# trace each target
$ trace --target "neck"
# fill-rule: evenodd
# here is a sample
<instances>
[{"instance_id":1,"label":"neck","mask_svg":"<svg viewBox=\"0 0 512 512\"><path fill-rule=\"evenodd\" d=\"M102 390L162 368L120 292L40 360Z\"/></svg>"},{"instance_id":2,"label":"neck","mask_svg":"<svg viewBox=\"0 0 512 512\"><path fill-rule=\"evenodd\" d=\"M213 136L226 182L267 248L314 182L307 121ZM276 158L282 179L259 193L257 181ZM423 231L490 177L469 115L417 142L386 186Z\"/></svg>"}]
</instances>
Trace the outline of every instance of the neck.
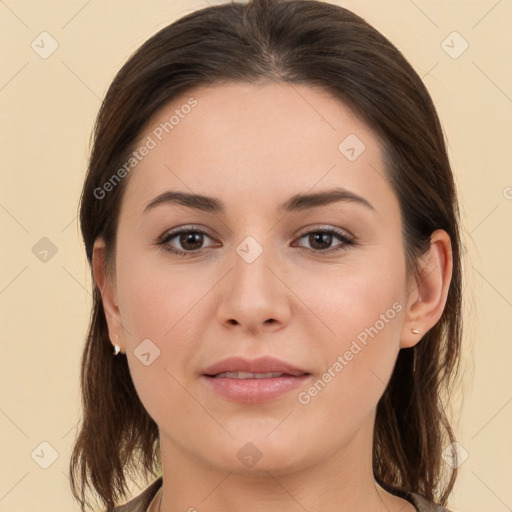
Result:
<instances>
[{"instance_id":1,"label":"neck","mask_svg":"<svg viewBox=\"0 0 512 512\"><path fill-rule=\"evenodd\" d=\"M372 448L373 422L369 422L350 442L336 453L331 453L316 464L299 466L293 470L270 469L259 463L249 470L242 471L239 467L219 467L195 456L175 443L160 431L163 483L158 511L171 512L182 510L193 512L201 512L206 509L210 512L246 512L250 503L250 512L266 512L270 509L282 512L296 512L302 510L317 510L343 512L353 512L366 511L379 512L399 510L406 512L413 509L410 504L386 492L375 483L372 466Z\"/></svg>"}]
</instances>

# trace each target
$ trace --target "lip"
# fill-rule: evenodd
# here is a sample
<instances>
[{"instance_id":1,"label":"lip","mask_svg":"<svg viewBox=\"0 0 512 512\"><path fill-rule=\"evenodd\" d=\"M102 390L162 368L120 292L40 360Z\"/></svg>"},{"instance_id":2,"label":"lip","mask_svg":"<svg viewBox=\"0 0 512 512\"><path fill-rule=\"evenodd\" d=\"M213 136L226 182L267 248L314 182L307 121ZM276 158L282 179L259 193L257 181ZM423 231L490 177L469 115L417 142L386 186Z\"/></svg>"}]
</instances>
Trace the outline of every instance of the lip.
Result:
<instances>
[{"instance_id":1,"label":"lip","mask_svg":"<svg viewBox=\"0 0 512 512\"><path fill-rule=\"evenodd\" d=\"M231 401L253 404L261 403L275 399L295 389L311 378L311 374L305 370L296 367L284 361L267 356L263 356L257 359L249 360L242 357L229 357L205 369L202 374L202 378L212 390ZM213 377L220 373L238 371L256 373L283 373L284 375L277 377L240 379L227 377Z\"/></svg>"},{"instance_id":2,"label":"lip","mask_svg":"<svg viewBox=\"0 0 512 512\"><path fill-rule=\"evenodd\" d=\"M285 373L292 376L300 376L309 373L305 370L296 367L287 362L268 356L263 356L256 359L250 360L240 356L233 356L222 360L215 364L210 366L203 370L202 374L212 376L221 373L239 371L255 373L265 373L276 372Z\"/></svg>"}]
</instances>

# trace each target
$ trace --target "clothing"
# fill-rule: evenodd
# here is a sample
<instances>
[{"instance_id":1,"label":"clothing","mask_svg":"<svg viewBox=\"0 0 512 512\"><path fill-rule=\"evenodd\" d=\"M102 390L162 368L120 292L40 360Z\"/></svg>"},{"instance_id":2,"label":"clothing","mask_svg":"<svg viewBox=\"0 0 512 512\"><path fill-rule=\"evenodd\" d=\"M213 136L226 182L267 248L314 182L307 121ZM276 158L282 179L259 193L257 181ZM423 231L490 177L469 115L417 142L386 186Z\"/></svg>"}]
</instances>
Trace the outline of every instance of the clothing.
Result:
<instances>
[{"instance_id":1,"label":"clothing","mask_svg":"<svg viewBox=\"0 0 512 512\"><path fill-rule=\"evenodd\" d=\"M146 512L149 505L163 483L163 478L160 476L140 494L127 503L119 506L115 508L115 512ZM418 512L450 512L448 509L432 503L427 500L418 494L405 491L394 488L392 493L408 501L414 505Z\"/></svg>"}]
</instances>

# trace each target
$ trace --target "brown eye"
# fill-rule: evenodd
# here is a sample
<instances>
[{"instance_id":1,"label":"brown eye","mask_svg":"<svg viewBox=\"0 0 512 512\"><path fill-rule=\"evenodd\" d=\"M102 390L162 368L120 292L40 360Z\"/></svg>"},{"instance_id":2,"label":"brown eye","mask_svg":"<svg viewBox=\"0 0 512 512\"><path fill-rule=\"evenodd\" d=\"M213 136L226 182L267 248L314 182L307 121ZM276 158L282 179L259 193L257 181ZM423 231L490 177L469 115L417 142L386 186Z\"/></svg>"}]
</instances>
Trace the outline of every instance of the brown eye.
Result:
<instances>
[{"instance_id":1,"label":"brown eye","mask_svg":"<svg viewBox=\"0 0 512 512\"><path fill-rule=\"evenodd\" d=\"M194 228L183 228L163 235L157 244L162 246L168 252L184 256L195 256L202 251L205 238L211 238L205 231Z\"/></svg>"},{"instance_id":2,"label":"brown eye","mask_svg":"<svg viewBox=\"0 0 512 512\"><path fill-rule=\"evenodd\" d=\"M200 249L203 243L203 239L204 237L202 233L196 232L191 232L187 233L179 234L179 244L186 250L196 250Z\"/></svg>"},{"instance_id":3,"label":"brown eye","mask_svg":"<svg viewBox=\"0 0 512 512\"><path fill-rule=\"evenodd\" d=\"M343 233L333 228L328 228L324 229L319 229L315 231L310 231L302 235L299 239L306 239L310 247L304 247L318 253L331 252L335 252L343 249L347 246L354 245L355 242L349 238ZM337 246L331 247L331 245L336 238L341 242Z\"/></svg>"},{"instance_id":4,"label":"brown eye","mask_svg":"<svg viewBox=\"0 0 512 512\"><path fill-rule=\"evenodd\" d=\"M317 233L313 233L308 235L308 240L312 248L320 250L324 250L329 248L332 242L333 236L332 234L319 232Z\"/></svg>"}]
</instances>

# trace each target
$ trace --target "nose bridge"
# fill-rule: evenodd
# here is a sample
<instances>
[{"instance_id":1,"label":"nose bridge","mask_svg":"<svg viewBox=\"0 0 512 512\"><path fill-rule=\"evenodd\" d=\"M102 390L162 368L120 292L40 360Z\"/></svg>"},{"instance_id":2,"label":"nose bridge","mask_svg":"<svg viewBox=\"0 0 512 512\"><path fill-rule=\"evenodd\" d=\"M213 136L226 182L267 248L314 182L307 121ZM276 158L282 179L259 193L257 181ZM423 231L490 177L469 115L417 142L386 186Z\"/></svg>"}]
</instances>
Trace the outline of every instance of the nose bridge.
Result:
<instances>
[{"instance_id":1,"label":"nose bridge","mask_svg":"<svg viewBox=\"0 0 512 512\"><path fill-rule=\"evenodd\" d=\"M240 324L250 330L254 330L266 323L286 322L289 313L284 284L273 274L278 273L271 243L271 236L262 235L247 235L235 248L235 253L233 259L233 265L222 291L221 303L219 307L220 321L232 324Z\"/></svg>"},{"instance_id":2,"label":"nose bridge","mask_svg":"<svg viewBox=\"0 0 512 512\"><path fill-rule=\"evenodd\" d=\"M235 248L235 253L233 275L233 285L235 293L240 292L263 296L271 294L274 285L269 282L269 275L272 275L268 267L272 267L272 249L270 246L270 237L247 235Z\"/></svg>"}]
</instances>

